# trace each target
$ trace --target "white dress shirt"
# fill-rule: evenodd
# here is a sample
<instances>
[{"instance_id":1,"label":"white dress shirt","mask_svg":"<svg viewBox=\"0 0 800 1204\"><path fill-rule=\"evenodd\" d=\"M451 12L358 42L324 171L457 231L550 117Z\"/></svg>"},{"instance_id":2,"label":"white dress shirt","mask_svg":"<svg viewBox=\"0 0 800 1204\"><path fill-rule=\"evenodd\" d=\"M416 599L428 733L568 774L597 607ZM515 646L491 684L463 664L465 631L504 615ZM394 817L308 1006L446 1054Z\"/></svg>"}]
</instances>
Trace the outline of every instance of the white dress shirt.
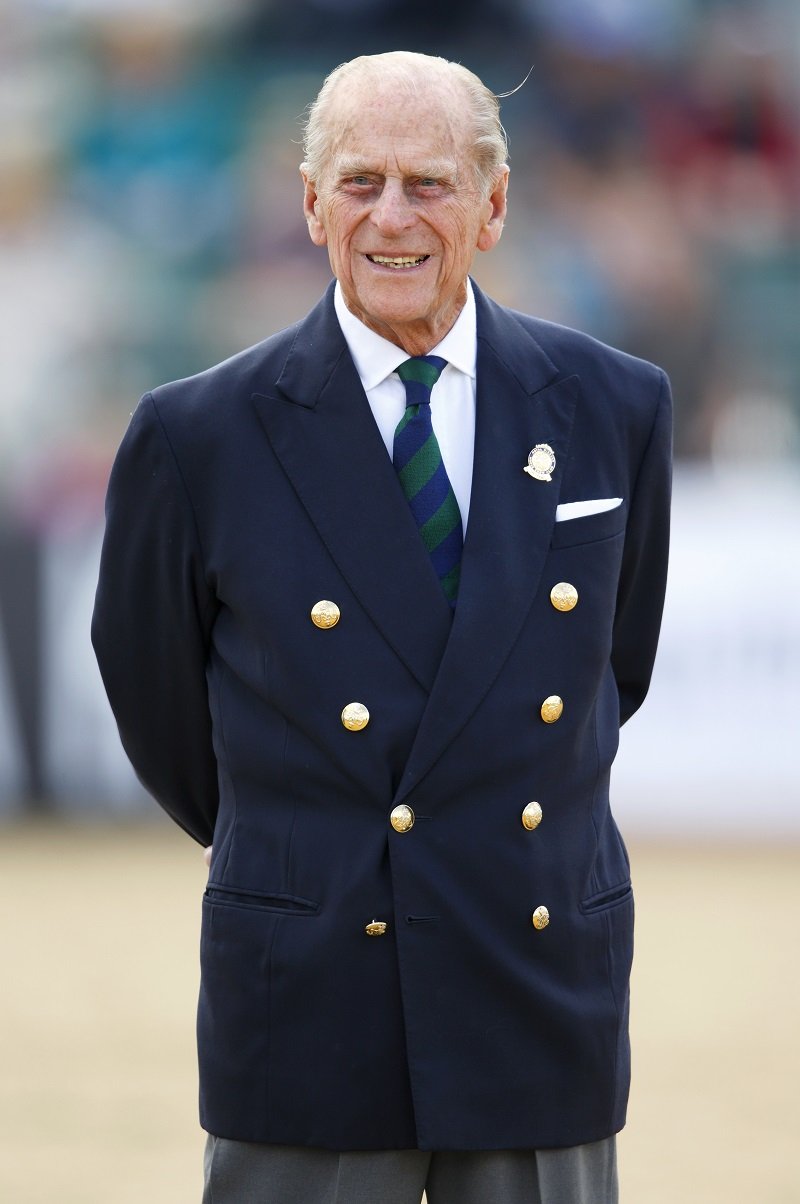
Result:
<instances>
[{"instance_id":1,"label":"white dress shirt","mask_svg":"<svg viewBox=\"0 0 800 1204\"><path fill-rule=\"evenodd\" d=\"M454 325L437 346L429 352L448 360L447 364L431 393L431 419L446 470L461 512L463 528L466 533L472 480L475 422L476 357L477 349L475 303L471 285L468 280L466 302ZM405 388L395 369L409 357L404 350L371 330L349 311L337 281L334 296L336 314L379 430L391 459L395 429L405 410Z\"/></svg>"}]
</instances>

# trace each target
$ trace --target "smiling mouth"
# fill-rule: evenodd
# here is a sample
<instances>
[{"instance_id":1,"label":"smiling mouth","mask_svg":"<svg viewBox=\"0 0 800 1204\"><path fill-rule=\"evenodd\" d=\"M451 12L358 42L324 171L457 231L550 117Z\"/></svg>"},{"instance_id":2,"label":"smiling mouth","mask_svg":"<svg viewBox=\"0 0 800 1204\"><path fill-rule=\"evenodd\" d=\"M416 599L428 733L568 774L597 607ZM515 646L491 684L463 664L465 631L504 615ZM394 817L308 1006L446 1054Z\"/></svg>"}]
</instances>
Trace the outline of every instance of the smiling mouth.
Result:
<instances>
[{"instance_id":1,"label":"smiling mouth","mask_svg":"<svg viewBox=\"0 0 800 1204\"><path fill-rule=\"evenodd\" d=\"M396 256L392 257L373 254L367 254L366 257L369 261L380 266L385 266L397 270L406 269L418 266L428 259L429 255L425 254L418 256Z\"/></svg>"}]
</instances>

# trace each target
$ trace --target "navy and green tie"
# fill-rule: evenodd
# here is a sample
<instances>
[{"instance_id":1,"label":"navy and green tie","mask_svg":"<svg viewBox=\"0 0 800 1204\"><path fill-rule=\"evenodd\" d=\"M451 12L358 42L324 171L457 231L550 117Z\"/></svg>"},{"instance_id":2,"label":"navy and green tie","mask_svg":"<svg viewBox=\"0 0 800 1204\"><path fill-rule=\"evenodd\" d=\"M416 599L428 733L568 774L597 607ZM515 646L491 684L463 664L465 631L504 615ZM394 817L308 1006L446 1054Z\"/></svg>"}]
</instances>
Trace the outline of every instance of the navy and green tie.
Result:
<instances>
[{"instance_id":1,"label":"navy and green tie","mask_svg":"<svg viewBox=\"0 0 800 1204\"><path fill-rule=\"evenodd\" d=\"M460 510L444 466L439 445L432 427L430 408L431 391L447 363L442 357L428 355L409 359L396 368L406 390L406 410L394 433L393 463L435 570L450 604L454 607L458 588L463 541L463 532Z\"/></svg>"}]
</instances>

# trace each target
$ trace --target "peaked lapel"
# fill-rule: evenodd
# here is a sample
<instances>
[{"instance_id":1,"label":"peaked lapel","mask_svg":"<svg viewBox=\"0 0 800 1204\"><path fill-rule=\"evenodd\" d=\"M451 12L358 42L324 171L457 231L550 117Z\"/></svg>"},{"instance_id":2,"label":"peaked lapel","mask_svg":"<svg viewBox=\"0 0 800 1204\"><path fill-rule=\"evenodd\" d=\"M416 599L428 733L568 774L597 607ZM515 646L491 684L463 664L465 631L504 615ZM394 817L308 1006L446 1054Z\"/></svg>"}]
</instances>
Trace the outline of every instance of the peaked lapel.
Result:
<instances>
[{"instance_id":1,"label":"peaked lapel","mask_svg":"<svg viewBox=\"0 0 800 1204\"><path fill-rule=\"evenodd\" d=\"M579 385L576 377L565 378L514 316L491 302L476 289L478 340L475 452L469 516L456 609L451 634L395 800L403 799L421 780L467 721L495 680L516 641L534 597L551 538L562 480L567 460ZM524 472L528 453L538 442L551 445L557 461L550 482L537 481Z\"/></svg>"},{"instance_id":2,"label":"peaked lapel","mask_svg":"<svg viewBox=\"0 0 800 1204\"><path fill-rule=\"evenodd\" d=\"M299 327L281 372L270 391L252 397L273 449L335 563L386 640L425 690L432 687L452 624L452 616L385 447L335 315L332 288Z\"/></svg>"}]
</instances>

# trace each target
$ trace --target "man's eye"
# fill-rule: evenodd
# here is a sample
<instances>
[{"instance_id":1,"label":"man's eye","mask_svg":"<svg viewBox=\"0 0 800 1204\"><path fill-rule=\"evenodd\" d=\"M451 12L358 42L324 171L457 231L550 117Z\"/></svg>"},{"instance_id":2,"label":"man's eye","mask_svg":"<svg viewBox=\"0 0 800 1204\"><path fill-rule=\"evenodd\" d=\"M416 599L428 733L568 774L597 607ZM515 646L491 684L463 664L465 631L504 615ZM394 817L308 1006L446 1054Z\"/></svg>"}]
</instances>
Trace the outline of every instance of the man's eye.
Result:
<instances>
[{"instance_id":1,"label":"man's eye","mask_svg":"<svg viewBox=\"0 0 800 1204\"><path fill-rule=\"evenodd\" d=\"M369 185L371 181L368 177L361 175L350 178L352 183L358 186L362 186Z\"/></svg>"},{"instance_id":2,"label":"man's eye","mask_svg":"<svg viewBox=\"0 0 800 1204\"><path fill-rule=\"evenodd\" d=\"M420 186L427 188L433 187L437 186L439 182L437 179L429 178L422 178L419 182Z\"/></svg>"}]
</instances>

